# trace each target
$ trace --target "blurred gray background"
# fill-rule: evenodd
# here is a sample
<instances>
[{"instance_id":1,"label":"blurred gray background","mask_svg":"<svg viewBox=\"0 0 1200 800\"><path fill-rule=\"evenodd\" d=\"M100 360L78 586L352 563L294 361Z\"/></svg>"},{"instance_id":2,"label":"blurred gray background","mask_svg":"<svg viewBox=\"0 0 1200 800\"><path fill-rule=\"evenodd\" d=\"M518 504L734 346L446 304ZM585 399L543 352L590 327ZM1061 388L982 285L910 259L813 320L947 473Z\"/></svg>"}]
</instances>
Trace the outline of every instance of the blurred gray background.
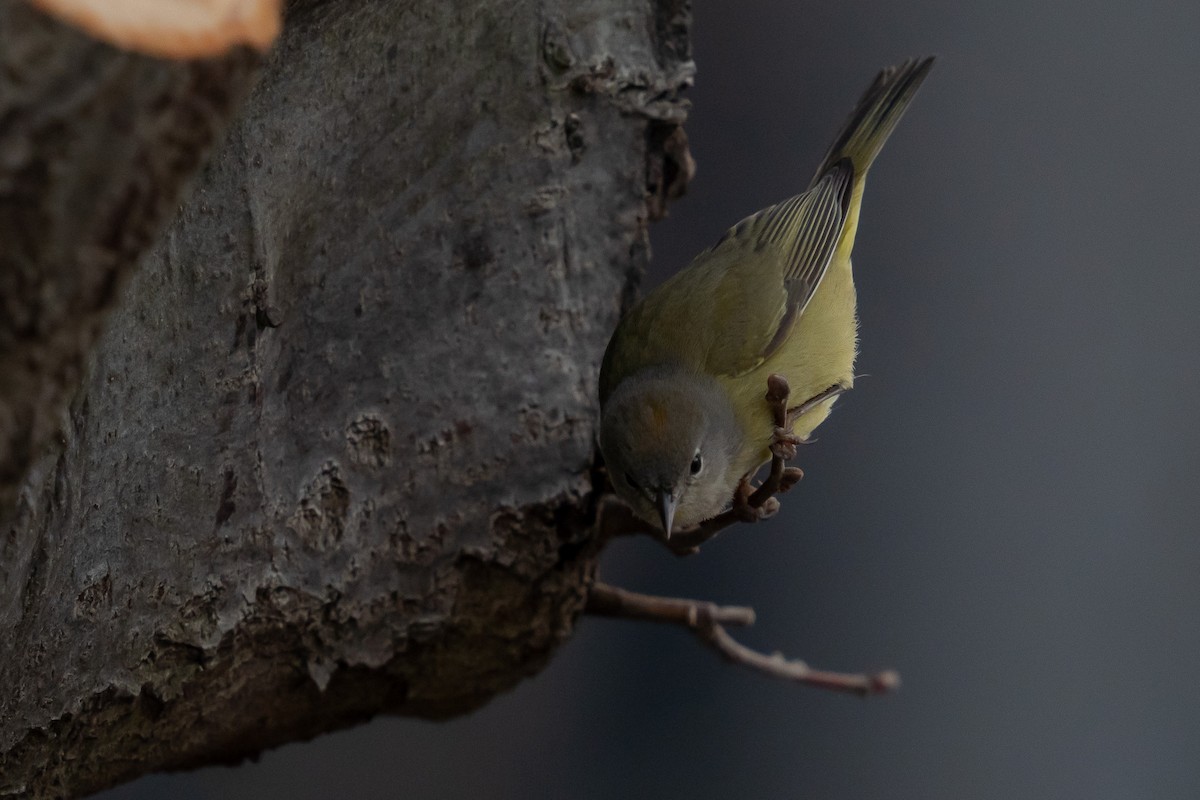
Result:
<instances>
[{"instance_id":1,"label":"blurred gray background","mask_svg":"<svg viewBox=\"0 0 1200 800\"><path fill-rule=\"evenodd\" d=\"M101 798L622 798L1185 798L1200 798L1200 314L1200 154L1200 4L1193 2L936 2L696 2L694 40L699 73L688 131L700 169L690 192L653 231L658 282L744 215L802 190L839 124L879 67L930 51L941 60L870 176L855 256L862 326L861 380L799 459L808 474L773 522L728 534L681 561L649 542L617 542L603 561L604 578L629 588L754 605L760 621L742 640L832 669L896 667L905 680L899 695L865 701L777 683L722 663L683 631L589 618L546 671L467 719L440 724L390 719L265 754L258 764L145 779Z\"/></svg>"}]
</instances>

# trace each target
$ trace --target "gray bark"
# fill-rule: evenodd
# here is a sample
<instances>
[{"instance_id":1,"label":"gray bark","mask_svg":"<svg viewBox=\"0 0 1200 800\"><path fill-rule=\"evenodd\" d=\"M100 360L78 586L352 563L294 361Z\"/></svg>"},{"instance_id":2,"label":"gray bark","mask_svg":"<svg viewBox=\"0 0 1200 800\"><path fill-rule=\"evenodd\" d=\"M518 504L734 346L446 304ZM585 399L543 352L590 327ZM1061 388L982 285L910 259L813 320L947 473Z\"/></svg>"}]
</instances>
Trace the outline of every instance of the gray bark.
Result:
<instances>
[{"instance_id":1,"label":"gray bark","mask_svg":"<svg viewBox=\"0 0 1200 800\"><path fill-rule=\"evenodd\" d=\"M601 543L593 525L600 481L594 466L597 368L607 338L648 257L646 225L690 174L679 90L690 81L686 6L663 0L479 0L469 3L346 0L293 4L281 39L230 133L198 178L184 207L126 286L98 341L61 433L61 447L24 467L17 513L0 540L0 794L80 795L151 771L240 759L261 749L386 713L444 716L469 711L543 666L581 611ZM0 413L28 414L2 395Z\"/></svg>"}]
</instances>

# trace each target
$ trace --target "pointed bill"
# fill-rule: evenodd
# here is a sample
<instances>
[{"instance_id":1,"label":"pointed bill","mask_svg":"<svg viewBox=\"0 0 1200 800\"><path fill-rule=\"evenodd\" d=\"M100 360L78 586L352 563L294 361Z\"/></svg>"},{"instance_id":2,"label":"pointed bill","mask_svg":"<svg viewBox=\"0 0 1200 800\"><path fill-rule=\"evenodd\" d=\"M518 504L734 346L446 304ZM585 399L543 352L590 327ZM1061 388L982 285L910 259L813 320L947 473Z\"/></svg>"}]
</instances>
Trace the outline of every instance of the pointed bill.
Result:
<instances>
[{"instance_id":1,"label":"pointed bill","mask_svg":"<svg viewBox=\"0 0 1200 800\"><path fill-rule=\"evenodd\" d=\"M657 505L660 515L661 522L666 536L669 540L672 530L673 519L676 508L676 501L670 491L659 489L657 495Z\"/></svg>"}]
</instances>

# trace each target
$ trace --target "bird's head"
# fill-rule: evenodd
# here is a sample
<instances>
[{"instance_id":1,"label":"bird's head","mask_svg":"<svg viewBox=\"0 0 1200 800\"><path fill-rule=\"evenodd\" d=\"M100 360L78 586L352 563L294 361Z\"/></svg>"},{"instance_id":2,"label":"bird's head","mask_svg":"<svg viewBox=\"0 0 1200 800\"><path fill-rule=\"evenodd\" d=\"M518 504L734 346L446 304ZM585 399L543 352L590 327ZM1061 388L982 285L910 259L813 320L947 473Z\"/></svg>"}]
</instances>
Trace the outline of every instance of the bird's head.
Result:
<instances>
[{"instance_id":1,"label":"bird's head","mask_svg":"<svg viewBox=\"0 0 1200 800\"><path fill-rule=\"evenodd\" d=\"M740 477L734 464L743 436L725 389L713 379L676 369L648 368L622 381L608 398L602 413L600 444L615 491L643 519L660 524L669 537L671 531L689 527L717 514L730 503Z\"/></svg>"}]
</instances>

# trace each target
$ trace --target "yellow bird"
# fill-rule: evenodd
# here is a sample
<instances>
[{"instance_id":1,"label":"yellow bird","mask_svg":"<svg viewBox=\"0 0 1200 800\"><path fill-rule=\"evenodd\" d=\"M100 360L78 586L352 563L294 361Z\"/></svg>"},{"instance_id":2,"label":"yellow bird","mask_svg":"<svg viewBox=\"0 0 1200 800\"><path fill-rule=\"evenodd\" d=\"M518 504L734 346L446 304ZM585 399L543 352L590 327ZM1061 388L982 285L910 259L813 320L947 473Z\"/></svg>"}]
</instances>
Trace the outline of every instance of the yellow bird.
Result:
<instances>
[{"instance_id":1,"label":"yellow bird","mask_svg":"<svg viewBox=\"0 0 1200 800\"><path fill-rule=\"evenodd\" d=\"M831 386L852 387L857 346L856 294L851 271L851 256L867 172L933 65L931 56L883 70L862 98L826 156L807 191L742 220L688 266L645 297L621 320L607 347L600 374L601 448L615 491L644 520L660 523L667 534L714 517L731 503L738 485L768 460L776 423L765 397L768 376L776 372L788 380L796 407ZM825 419L837 397L833 395L795 420L793 433L803 440Z\"/></svg>"}]
</instances>

